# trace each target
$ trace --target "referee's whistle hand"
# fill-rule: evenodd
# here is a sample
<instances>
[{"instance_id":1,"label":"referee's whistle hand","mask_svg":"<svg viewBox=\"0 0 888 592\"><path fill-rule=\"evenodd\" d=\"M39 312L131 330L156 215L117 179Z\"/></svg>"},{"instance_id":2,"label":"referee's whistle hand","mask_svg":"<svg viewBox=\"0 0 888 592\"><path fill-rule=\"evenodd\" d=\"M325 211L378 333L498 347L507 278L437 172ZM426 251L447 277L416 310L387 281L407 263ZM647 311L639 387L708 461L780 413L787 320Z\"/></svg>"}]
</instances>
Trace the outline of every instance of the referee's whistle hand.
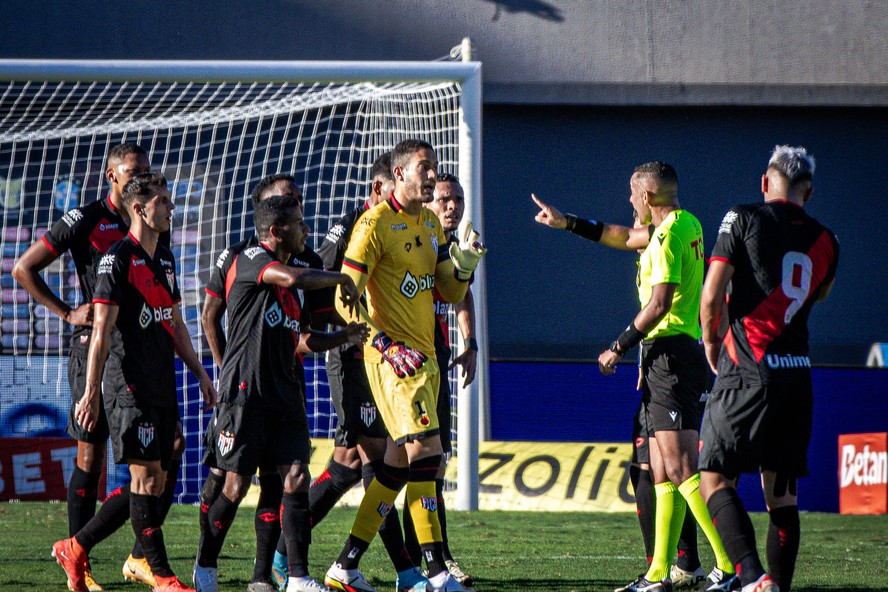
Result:
<instances>
[{"instance_id":1,"label":"referee's whistle hand","mask_svg":"<svg viewBox=\"0 0 888 592\"><path fill-rule=\"evenodd\" d=\"M600 354L598 359L599 369L603 375L610 375L615 373L616 369L616 364L622 357L610 350L606 350Z\"/></svg>"}]
</instances>

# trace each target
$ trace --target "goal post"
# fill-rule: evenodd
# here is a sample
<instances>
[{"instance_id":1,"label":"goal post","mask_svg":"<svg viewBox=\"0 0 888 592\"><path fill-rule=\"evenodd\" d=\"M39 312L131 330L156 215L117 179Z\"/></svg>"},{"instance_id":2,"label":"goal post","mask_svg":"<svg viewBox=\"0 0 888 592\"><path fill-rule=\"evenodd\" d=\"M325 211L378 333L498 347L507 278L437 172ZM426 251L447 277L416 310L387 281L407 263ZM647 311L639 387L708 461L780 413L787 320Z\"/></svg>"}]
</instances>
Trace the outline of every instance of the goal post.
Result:
<instances>
[{"instance_id":1,"label":"goal post","mask_svg":"<svg viewBox=\"0 0 888 592\"><path fill-rule=\"evenodd\" d=\"M364 202L371 162L404 138L419 137L435 145L442 171L458 174L465 190L466 214L484 236L481 179L481 64L477 62L334 62L26 60L0 60L0 204L3 278L0 374L3 378L3 408L54 398L66 415L69 402L65 366L70 330L11 280L10 269L16 257L71 208L100 199L108 192L102 174L108 148L130 140L148 150L153 168L166 174L174 200L173 244L183 296L183 314L197 350L208 366L212 363L199 321L207 270L221 249L251 232L249 193L261 176L281 172L293 174L303 190L313 243L317 248L327 229L344 213ZM478 508L478 439L484 435L479 407L487 402L486 286L483 260L474 282L479 350L478 378L469 389L462 389L451 376L457 427L457 509ZM200 415L195 380L180 369L179 383L186 396L184 415L188 451L183 461L181 501L195 501L200 487L199 449L208 414ZM306 360L306 377L313 437L332 437L334 422L321 357ZM74 305L81 297L70 260L64 257L44 272L48 284L61 298ZM451 320L451 343L464 347Z\"/></svg>"}]
</instances>

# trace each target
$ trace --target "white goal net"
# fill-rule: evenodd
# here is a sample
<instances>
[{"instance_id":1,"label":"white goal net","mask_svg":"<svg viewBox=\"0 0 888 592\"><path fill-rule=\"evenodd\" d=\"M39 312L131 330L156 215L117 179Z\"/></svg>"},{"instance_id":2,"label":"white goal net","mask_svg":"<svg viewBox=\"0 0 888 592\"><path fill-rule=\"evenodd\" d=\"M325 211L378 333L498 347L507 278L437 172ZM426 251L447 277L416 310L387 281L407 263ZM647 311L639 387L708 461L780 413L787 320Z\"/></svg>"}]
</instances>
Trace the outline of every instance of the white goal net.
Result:
<instances>
[{"instance_id":1,"label":"white goal net","mask_svg":"<svg viewBox=\"0 0 888 592\"><path fill-rule=\"evenodd\" d=\"M477 163L467 161L463 87L469 64L428 64L405 68L326 68L296 63L252 68L245 64L60 63L47 72L36 62L0 61L0 191L2 290L0 436L62 435L70 402L66 369L70 329L13 281L10 272L16 258L69 209L103 198L109 190L103 174L108 149L123 142L136 142L149 153L153 168L166 175L175 204L172 241L183 296L182 311L195 346L213 376L215 372L199 321L208 271L221 249L253 232L249 194L260 178L273 173L294 174L305 196L306 219L313 231L309 244L317 247L327 229L344 214L362 203L368 193L370 165L403 138L419 137L435 145L441 170L463 176L469 200L478 195L471 179L477 180ZM195 501L203 478L201 438L209 414L201 414L195 380L179 363L179 383L185 402L182 410L187 442L178 500ZM305 358L312 437L331 437L336 424L323 369L323 356ZM48 286L72 306L82 300L70 255L66 254L43 273ZM118 467L109 472L109 487L124 477Z\"/></svg>"}]
</instances>

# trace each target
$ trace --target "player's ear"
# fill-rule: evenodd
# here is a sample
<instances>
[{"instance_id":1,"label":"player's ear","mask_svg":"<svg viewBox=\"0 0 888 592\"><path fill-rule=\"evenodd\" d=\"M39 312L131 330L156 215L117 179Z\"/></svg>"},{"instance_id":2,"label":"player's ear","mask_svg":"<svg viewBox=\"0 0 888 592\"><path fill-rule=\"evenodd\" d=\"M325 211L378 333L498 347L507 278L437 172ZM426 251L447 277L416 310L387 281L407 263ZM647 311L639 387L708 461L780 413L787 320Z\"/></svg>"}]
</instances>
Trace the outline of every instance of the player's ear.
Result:
<instances>
[{"instance_id":1,"label":"player's ear","mask_svg":"<svg viewBox=\"0 0 888 592\"><path fill-rule=\"evenodd\" d=\"M372 182L372 192L377 195L382 195L382 188L383 182L377 179Z\"/></svg>"},{"instance_id":2,"label":"player's ear","mask_svg":"<svg viewBox=\"0 0 888 592\"><path fill-rule=\"evenodd\" d=\"M403 182L404 178L403 168L399 166L394 166L392 169L393 175L395 179L400 181Z\"/></svg>"},{"instance_id":3,"label":"player's ear","mask_svg":"<svg viewBox=\"0 0 888 592\"><path fill-rule=\"evenodd\" d=\"M105 176L107 180L111 183L115 183L116 175L115 177L114 167L110 164L109 164L105 171Z\"/></svg>"},{"instance_id":4,"label":"player's ear","mask_svg":"<svg viewBox=\"0 0 888 592\"><path fill-rule=\"evenodd\" d=\"M763 174L762 177L761 186L761 190L763 194L768 192L769 184L769 182L767 174Z\"/></svg>"}]
</instances>

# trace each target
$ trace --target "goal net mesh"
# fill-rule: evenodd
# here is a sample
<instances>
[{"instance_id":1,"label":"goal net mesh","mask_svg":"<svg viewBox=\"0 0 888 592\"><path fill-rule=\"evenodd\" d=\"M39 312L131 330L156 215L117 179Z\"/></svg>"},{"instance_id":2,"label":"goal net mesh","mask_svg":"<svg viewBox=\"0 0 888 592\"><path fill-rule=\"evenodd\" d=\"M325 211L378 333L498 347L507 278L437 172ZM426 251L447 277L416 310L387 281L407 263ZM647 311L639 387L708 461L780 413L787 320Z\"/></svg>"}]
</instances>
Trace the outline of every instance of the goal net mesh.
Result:
<instances>
[{"instance_id":1,"label":"goal net mesh","mask_svg":"<svg viewBox=\"0 0 888 592\"><path fill-rule=\"evenodd\" d=\"M32 299L10 276L14 260L70 209L105 197L109 189L103 175L108 148L123 142L136 142L149 152L153 168L166 175L175 204L172 241L183 298L182 311L195 347L212 376L217 376L199 321L208 271L220 250L252 233L250 193L261 177L279 172L294 174L304 193L306 219L313 231L308 244L318 247L327 229L348 211L362 204L368 192L370 167L375 159L403 139L416 136L435 145L442 172L458 173L460 84L443 82L416 83L390 82L323 83L96 81L57 81L0 82L0 196L2 264L2 354L0 358L0 436L63 435L70 401L66 367L71 328ZM203 431L211 414L201 412L196 380L179 364L178 376L186 441L178 500L196 501L205 471L200 465ZM309 419L313 437L332 437L336 424L321 356L308 356L305 363ZM61 299L73 306L82 301L71 256L66 253L43 272L47 284ZM109 465L109 488L128 478L125 467Z\"/></svg>"}]
</instances>

